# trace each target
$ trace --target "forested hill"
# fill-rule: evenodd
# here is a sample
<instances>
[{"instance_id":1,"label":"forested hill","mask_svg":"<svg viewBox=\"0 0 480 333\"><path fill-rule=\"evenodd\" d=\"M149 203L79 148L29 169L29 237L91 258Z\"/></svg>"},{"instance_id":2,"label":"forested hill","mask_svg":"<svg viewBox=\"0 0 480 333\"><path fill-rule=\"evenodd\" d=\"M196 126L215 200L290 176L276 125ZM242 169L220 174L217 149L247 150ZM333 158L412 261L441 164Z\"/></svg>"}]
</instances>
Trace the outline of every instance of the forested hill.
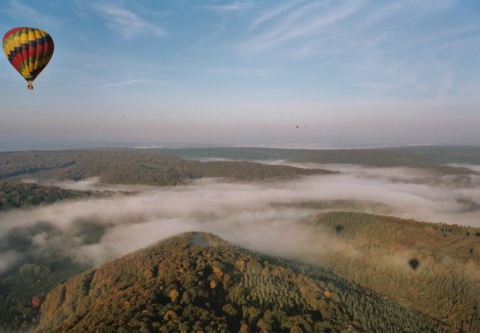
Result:
<instances>
[{"instance_id":1,"label":"forested hill","mask_svg":"<svg viewBox=\"0 0 480 333\"><path fill-rule=\"evenodd\" d=\"M349 245L348 251L331 251L315 258L326 268L341 276L417 310L444 323L452 331L456 329L460 332L480 332L480 228L468 227L438 223L427 223L390 217L358 213L332 212L318 215L311 223L321 233L327 233L331 241L343 242Z\"/></svg>"},{"instance_id":2,"label":"forested hill","mask_svg":"<svg viewBox=\"0 0 480 333\"><path fill-rule=\"evenodd\" d=\"M188 180L206 177L221 177L247 181L291 178L300 175L323 174L333 173L331 171L316 169L306 169L283 166L267 165L245 161L239 162L202 162L182 159L178 157L166 155L158 150L111 150L84 150L20 152L0 153L0 179L15 181L27 178L41 179L74 180L80 180L92 177L99 177L101 181L106 183L127 184L176 185Z\"/></svg>"},{"instance_id":3,"label":"forested hill","mask_svg":"<svg viewBox=\"0 0 480 333\"><path fill-rule=\"evenodd\" d=\"M424 168L444 174L452 174L475 173L475 171L461 167L462 164L480 164L480 147L420 146L416 147L365 149L343 149L321 150L254 148L214 148L192 149L102 149L51 151L0 152L0 179L14 181L27 178L41 179L80 180L92 177L99 177L106 183L169 185L180 184L187 180L205 177L222 177L246 181L290 178L299 175L321 174L332 173L328 170L295 168L283 165L266 165L247 161L258 160L286 160L292 162L310 162L323 164L334 163L342 163L382 167L403 166ZM228 159L232 161L219 161L199 162L206 158Z\"/></svg>"},{"instance_id":4,"label":"forested hill","mask_svg":"<svg viewBox=\"0 0 480 333\"><path fill-rule=\"evenodd\" d=\"M201 233L188 233L161 242L150 248L137 252L76 276L50 292L41 308L41 320L35 332L268 332L346 332L351 331L372 332L441 332L440 327L432 321L393 302L384 300L374 293L341 279L320 269L288 261L261 256L230 245L213 235Z\"/></svg>"},{"instance_id":5,"label":"forested hill","mask_svg":"<svg viewBox=\"0 0 480 333\"><path fill-rule=\"evenodd\" d=\"M23 208L45 204L50 204L62 200L84 198L94 196L98 196L101 194L90 191L78 191L61 189L57 187L49 186L41 186L36 184L18 183L13 183L2 181L0 181L0 211L2 211L17 208Z\"/></svg>"}]
</instances>

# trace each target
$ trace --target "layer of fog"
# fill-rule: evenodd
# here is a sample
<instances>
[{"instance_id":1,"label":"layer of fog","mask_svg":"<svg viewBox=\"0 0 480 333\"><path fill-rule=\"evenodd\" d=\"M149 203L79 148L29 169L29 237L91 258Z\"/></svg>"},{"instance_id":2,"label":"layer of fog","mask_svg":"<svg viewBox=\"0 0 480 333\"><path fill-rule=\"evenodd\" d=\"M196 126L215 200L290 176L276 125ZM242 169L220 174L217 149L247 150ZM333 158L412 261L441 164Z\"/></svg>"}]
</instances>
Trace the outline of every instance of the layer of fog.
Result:
<instances>
[{"instance_id":1,"label":"layer of fog","mask_svg":"<svg viewBox=\"0 0 480 333\"><path fill-rule=\"evenodd\" d=\"M147 246L160 240L185 231L204 231L216 234L228 241L253 250L289 257L307 257L323 251L345 249L345 245L314 232L301 221L321 212L341 209L335 205L335 200L342 201L342 209L384 214L422 221L453 223L480 227L480 176L473 174L463 177L468 177L467 186L460 186L455 176L436 177L421 170L402 168L378 168L372 169L355 166L329 165L329 169L341 171L338 175L311 176L283 182L238 183L209 179L198 180L187 185L171 187L133 186L116 185L112 186L100 185L97 178L83 182L65 183L61 185L70 188L134 192L127 195L120 193L107 197L75 201L68 201L28 210L16 210L0 214L0 273L23 259L27 250L40 256L59 252L76 260L93 262L97 264ZM82 228L85 224L98 226L98 237L89 239ZM26 244L20 249L12 239L12 234Z\"/></svg>"}]
</instances>

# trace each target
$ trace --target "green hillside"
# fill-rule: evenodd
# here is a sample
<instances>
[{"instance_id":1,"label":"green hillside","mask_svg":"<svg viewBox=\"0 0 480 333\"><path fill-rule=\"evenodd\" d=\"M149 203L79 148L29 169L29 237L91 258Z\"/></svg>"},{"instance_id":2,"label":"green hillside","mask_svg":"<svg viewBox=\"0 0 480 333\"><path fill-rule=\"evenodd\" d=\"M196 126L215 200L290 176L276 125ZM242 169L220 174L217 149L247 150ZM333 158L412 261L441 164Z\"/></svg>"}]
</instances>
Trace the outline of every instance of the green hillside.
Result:
<instances>
[{"instance_id":1,"label":"green hillside","mask_svg":"<svg viewBox=\"0 0 480 333\"><path fill-rule=\"evenodd\" d=\"M88 197L98 196L101 194L90 191L82 191L66 190L51 186L41 186L36 184L14 183L0 181L0 211L8 210L16 208L23 208L45 204L50 204L61 200L85 198Z\"/></svg>"},{"instance_id":2,"label":"green hillside","mask_svg":"<svg viewBox=\"0 0 480 333\"><path fill-rule=\"evenodd\" d=\"M373 292L360 288L321 269L288 261L261 256L230 245L213 235L201 233L188 233L161 242L150 248L137 252L76 276L56 288L48 294L41 308L41 320L35 332L352 332L441 332L440 327L432 321L391 301L386 301Z\"/></svg>"},{"instance_id":3,"label":"green hillside","mask_svg":"<svg viewBox=\"0 0 480 333\"><path fill-rule=\"evenodd\" d=\"M332 241L339 241L349 246L341 250L319 255L315 260L319 261L324 267L341 276L417 310L444 323L449 329L456 329L466 332L480 332L480 250L480 229L453 225L425 223L384 216L355 213L336 212L320 215L310 223L320 233L327 233Z\"/></svg>"}]
</instances>

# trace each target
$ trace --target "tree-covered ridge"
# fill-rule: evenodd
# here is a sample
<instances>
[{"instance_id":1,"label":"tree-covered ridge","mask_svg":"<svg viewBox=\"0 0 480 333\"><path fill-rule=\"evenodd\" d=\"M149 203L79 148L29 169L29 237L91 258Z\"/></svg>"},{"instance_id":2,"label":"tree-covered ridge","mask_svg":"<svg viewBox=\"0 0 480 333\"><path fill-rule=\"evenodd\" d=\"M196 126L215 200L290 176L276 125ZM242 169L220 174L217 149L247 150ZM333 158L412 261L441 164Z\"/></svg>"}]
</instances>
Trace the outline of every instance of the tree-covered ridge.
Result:
<instances>
[{"instance_id":1,"label":"tree-covered ridge","mask_svg":"<svg viewBox=\"0 0 480 333\"><path fill-rule=\"evenodd\" d=\"M264 180L268 180L289 179L301 175L333 174L337 172L319 169L305 169L279 165L269 165L261 164L245 161L231 162L233 161L219 161L215 162L202 162L198 167L201 172L202 177L221 177L230 178L247 181Z\"/></svg>"},{"instance_id":2,"label":"tree-covered ridge","mask_svg":"<svg viewBox=\"0 0 480 333\"><path fill-rule=\"evenodd\" d=\"M329 233L333 240L340 240L350 245L356 251L354 255L339 251L321 255L317 259L327 268L343 277L398 301L407 306L415 309L444 323L446 328L470 332L480 331L480 246L480 229L453 225L424 223L383 216L355 213L337 212L319 215L312 223L321 231Z\"/></svg>"},{"instance_id":3,"label":"tree-covered ridge","mask_svg":"<svg viewBox=\"0 0 480 333\"><path fill-rule=\"evenodd\" d=\"M251 147L233 148L199 148L165 149L164 153L190 159L221 158L235 160L285 160L298 163L341 164L351 164L375 167L405 167L420 168L432 171L442 175L447 174L454 174L459 175L477 173L464 167L447 165L454 163L480 165L480 147L470 146L417 146L415 147L347 149L284 149Z\"/></svg>"},{"instance_id":4,"label":"tree-covered ridge","mask_svg":"<svg viewBox=\"0 0 480 333\"><path fill-rule=\"evenodd\" d=\"M77 158L81 156L81 152L69 151L32 151L30 152L4 152L0 153L0 179L5 179L48 171L60 170L68 167L75 163Z\"/></svg>"},{"instance_id":5,"label":"tree-covered ridge","mask_svg":"<svg viewBox=\"0 0 480 333\"><path fill-rule=\"evenodd\" d=\"M70 251L66 242L86 244L93 244L99 241L104 234L107 227L90 220L84 220L78 219L73 227L69 232L69 239L65 238L62 231L57 227L46 222L36 224L31 226L19 225L3 236L0 242L0 332L12 332L17 333L33 326L38 315L40 305L49 291L72 276L92 267L91 263L74 259L70 255ZM56 240L52 246L39 248L37 242L47 239Z\"/></svg>"},{"instance_id":6,"label":"tree-covered ridge","mask_svg":"<svg viewBox=\"0 0 480 333\"><path fill-rule=\"evenodd\" d=\"M370 149L354 149L332 150L318 150L308 151L291 158L292 161L301 162L334 163L358 164L377 167L391 167L395 166L418 167L429 169L443 173L468 173L472 171L445 166L445 164L455 163L466 164L480 164L480 147L444 146L418 146L416 147L382 148Z\"/></svg>"},{"instance_id":7,"label":"tree-covered ridge","mask_svg":"<svg viewBox=\"0 0 480 333\"><path fill-rule=\"evenodd\" d=\"M239 161L254 160L288 160L294 162L310 162L323 164L334 163L342 163L381 167L401 166L422 168L442 174L471 174L476 172L469 169L444 165L452 163L480 165L480 147L423 146L419 147L365 149L336 149L324 150L302 149L244 148L164 149L147 149L143 150L127 149L104 149L49 151L0 152L0 179L15 179L26 177L78 180L90 177L101 177L104 182L112 183L166 185L175 185L185 180L206 177L226 177L241 180L262 180L266 178L280 178L295 175L326 173L326 170L309 170L280 166L253 164L238 164L234 162L201 162L191 159L214 158L225 158Z\"/></svg>"},{"instance_id":8,"label":"tree-covered ridge","mask_svg":"<svg viewBox=\"0 0 480 333\"><path fill-rule=\"evenodd\" d=\"M41 204L50 204L61 200L81 198L90 197L99 194L89 191L81 191L67 190L52 186L42 186L35 184L19 183L15 183L0 181L0 211L2 211L17 208L23 208L40 205Z\"/></svg>"},{"instance_id":9,"label":"tree-covered ridge","mask_svg":"<svg viewBox=\"0 0 480 333\"><path fill-rule=\"evenodd\" d=\"M80 150L76 151L34 152L0 153L0 179L8 179L17 180L26 177L32 177L40 179L80 180L92 177L99 177L102 182L121 184L177 185L189 180L205 177L223 177L238 180L248 181L291 178L299 175L326 174L333 173L326 170L297 168L286 166L267 165L250 162L202 162L182 159L178 157L166 155L159 150Z\"/></svg>"},{"instance_id":10,"label":"tree-covered ridge","mask_svg":"<svg viewBox=\"0 0 480 333\"><path fill-rule=\"evenodd\" d=\"M76 276L49 293L41 309L41 321L35 332L307 332L346 332L351 331L374 332L440 332L441 328L433 322L390 301L385 301L373 292L364 290L321 269L259 255L231 246L211 234L197 233L188 233L162 242L150 248L137 252Z\"/></svg>"},{"instance_id":11,"label":"tree-covered ridge","mask_svg":"<svg viewBox=\"0 0 480 333\"><path fill-rule=\"evenodd\" d=\"M40 306L48 292L60 283L65 282L68 278L85 270L90 267L64 259L56 258L57 260L44 260L36 264L30 263L23 264L10 274L0 279L0 332L13 332L11 333L25 332L36 325L39 314Z\"/></svg>"}]
</instances>

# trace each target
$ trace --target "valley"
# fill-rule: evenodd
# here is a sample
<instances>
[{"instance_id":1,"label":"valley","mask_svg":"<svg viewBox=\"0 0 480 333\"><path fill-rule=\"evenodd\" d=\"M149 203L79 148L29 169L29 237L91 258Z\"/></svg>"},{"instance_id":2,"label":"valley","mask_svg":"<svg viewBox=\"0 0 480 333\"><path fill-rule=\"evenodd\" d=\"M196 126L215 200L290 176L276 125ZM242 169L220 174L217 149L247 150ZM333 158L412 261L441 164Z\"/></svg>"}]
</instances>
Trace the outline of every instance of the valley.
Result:
<instances>
[{"instance_id":1,"label":"valley","mask_svg":"<svg viewBox=\"0 0 480 333\"><path fill-rule=\"evenodd\" d=\"M104 331L147 332L169 331L242 332L473 332L480 331L480 278L480 172L480 150L473 147L438 147L434 146L362 150L315 151L247 148L157 150L107 149L0 153L0 332Z\"/></svg>"}]
</instances>

